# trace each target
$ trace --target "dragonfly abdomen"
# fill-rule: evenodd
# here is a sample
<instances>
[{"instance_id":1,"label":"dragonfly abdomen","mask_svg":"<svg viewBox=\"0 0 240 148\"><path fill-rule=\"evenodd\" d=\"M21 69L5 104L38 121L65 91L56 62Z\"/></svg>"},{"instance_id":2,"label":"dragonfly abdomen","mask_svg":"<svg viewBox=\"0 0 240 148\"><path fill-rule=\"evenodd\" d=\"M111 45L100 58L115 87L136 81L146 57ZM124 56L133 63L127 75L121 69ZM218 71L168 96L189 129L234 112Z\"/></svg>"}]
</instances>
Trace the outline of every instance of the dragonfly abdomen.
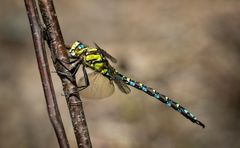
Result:
<instances>
[{"instance_id":1,"label":"dragonfly abdomen","mask_svg":"<svg viewBox=\"0 0 240 148\"><path fill-rule=\"evenodd\" d=\"M155 90L139 82L133 80L123 75L119 74L117 74L121 77L122 81L131 86L146 93L151 96L159 100L168 106L172 108L180 113L185 117L190 120L194 123L195 123L203 127L204 129L205 125L202 122L198 121L196 117L185 108L180 105L176 102L170 99L166 96L162 94L161 94Z\"/></svg>"}]
</instances>

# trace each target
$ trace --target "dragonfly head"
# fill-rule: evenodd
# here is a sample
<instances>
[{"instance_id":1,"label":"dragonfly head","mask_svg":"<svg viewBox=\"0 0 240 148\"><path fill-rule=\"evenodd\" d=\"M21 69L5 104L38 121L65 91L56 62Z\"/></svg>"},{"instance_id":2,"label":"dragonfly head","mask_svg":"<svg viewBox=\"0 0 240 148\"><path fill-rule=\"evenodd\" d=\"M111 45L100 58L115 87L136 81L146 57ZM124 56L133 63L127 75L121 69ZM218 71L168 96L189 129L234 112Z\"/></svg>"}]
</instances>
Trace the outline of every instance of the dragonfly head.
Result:
<instances>
[{"instance_id":1,"label":"dragonfly head","mask_svg":"<svg viewBox=\"0 0 240 148\"><path fill-rule=\"evenodd\" d=\"M76 43L75 41L71 47L70 51L69 51L71 55L71 56L76 57L80 56L83 52L88 46L79 41L76 41Z\"/></svg>"}]
</instances>

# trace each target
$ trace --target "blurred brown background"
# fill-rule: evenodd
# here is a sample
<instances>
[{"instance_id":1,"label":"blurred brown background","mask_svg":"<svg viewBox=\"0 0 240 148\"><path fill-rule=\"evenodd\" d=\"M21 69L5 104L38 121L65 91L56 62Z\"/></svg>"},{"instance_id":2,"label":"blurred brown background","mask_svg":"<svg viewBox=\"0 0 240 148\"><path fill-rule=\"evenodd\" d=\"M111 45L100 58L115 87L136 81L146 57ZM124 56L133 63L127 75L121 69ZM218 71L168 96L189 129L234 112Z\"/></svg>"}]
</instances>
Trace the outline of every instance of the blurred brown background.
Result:
<instances>
[{"instance_id":1,"label":"blurred brown background","mask_svg":"<svg viewBox=\"0 0 240 148\"><path fill-rule=\"evenodd\" d=\"M119 71L156 89L174 99L187 108L206 124L206 130L186 120L183 116L143 93L132 89L131 95L124 95L118 91L111 97L102 101L91 102L85 101L84 106L93 147L98 148L205 148L217 147L222 148L235 148L240 147L240 104L240 70L239 66L240 58L240 1L236 0L133 0L80 0L59 0L54 2L66 44L70 44L76 40L80 40L91 45L95 41L120 61L115 66ZM37 67L30 29L23 1L17 0L2 0L0 7L0 127L0 148L57 148L58 144L47 114L43 92ZM56 74L52 74L59 105L62 116L71 146L76 146L65 98L61 96L62 88L59 79ZM50 69L54 71L52 64Z\"/></svg>"}]
</instances>

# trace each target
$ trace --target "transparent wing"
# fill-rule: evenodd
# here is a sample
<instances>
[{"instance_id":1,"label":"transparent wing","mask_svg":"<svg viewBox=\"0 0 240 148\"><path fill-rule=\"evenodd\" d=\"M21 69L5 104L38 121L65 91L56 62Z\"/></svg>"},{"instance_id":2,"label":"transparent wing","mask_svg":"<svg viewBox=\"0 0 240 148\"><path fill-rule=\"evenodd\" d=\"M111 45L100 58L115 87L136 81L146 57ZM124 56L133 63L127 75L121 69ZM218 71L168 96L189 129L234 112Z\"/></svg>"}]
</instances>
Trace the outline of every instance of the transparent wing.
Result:
<instances>
[{"instance_id":1,"label":"transparent wing","mask_svg":"<svg viewBox=\"0 0 240 148\"><path fill-rule=\"evenodd\" d=\"M88 74L89 82L90 85L88 87L83 90L79 92L81 97L86 98L84 99L89 99L96 100L105 98L111 96L114 92L115 89L112 81L105 77L100 73L96 72L91 72L93 73ZM83 86L85 84L85 80L83 77L79 79L78 86Z\"/></svg>"},{"instance_id":2,"label":"transparent wing","mask_svg":"<svg viewBox=\"0 0 240 148\"><path fill-rule=\"evenodd\" d=\"M132 91L131 90L127 85L127 83L126 85L123 81L116 79L114 79L114 81L118 87L120 91L126 94L128 94Z\"/></svg>"}]
</instances>

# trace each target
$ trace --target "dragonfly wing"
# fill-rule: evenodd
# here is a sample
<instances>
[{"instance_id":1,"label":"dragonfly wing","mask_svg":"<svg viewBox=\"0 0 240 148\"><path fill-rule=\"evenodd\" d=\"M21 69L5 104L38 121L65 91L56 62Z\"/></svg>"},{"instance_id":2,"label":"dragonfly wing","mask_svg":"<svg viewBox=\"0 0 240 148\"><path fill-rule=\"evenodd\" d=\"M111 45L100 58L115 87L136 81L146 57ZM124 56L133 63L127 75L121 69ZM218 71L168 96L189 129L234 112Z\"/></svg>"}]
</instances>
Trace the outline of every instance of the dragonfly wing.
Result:
<instances>
[{"instance_id":1,"label":"dragonfly wing","mask_svg":"<svg viewBox=\"0 0 240 148\"><path fill-rule=\"evenodd\" d=\"M96 72L91 72L93 73L88 74L89 82L90 85L86 88L83 90L79 92L81 97L85 98L86 99L90 99L94 100L101 99L108 97L112 95L115 89L112 81L105 77L100 73ZM79 79L78 86L83 86L85 83L85 77L84 79L83 77Z\"/></svg>"},{"instance_id":2,"label":"dragonfly wing","mask_svg":"<svg viewBox=\"0 0 240 148\"><path fill-rule=\"evenodd\" d=\"M120 91L126 94L128 94L132 91L131 90L127 85L127 83L126 85L123 81L115 79L114 80L114 81L118 87Z\"/></svg>"},{"instance_id":3,"label":"dragonfly wing","mask_svg":"<svg viewBox=\"0 0 240 148\"><path fill-rule=\"evenodd\" d=\"M106 57L112 61L113 63L117 63L117 59L112 56L104 50L101 48L95 43L94 44L99 51Z\"/></svg>"}]
</instances>

